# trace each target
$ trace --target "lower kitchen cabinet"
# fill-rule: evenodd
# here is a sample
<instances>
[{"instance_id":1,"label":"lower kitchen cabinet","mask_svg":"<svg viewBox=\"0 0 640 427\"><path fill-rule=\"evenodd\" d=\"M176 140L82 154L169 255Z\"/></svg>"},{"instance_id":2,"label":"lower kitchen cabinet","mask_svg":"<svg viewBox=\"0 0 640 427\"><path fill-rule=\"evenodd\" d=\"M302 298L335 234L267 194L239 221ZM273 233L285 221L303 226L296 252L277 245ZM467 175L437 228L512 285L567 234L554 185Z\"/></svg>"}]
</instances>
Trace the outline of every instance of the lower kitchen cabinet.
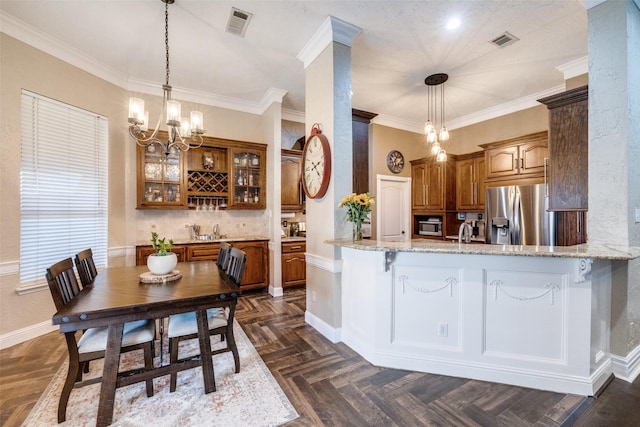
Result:
<instances>
[{"instance_id":1,"label":"lower kitchen cabinet","mask_svg":"<svg viewBox=\"0 0 640 427\"><path fill-rule=\"evenodd\" d=\"M268 240L249 240L247 241L228 241L231 246L243 250L247 256L246 266L241 285L241 290L266 289L268 286L269 268L268 249ZM171 251L177 254L178 262L191 261L203 261L207 260L216 261L218 256L220 246L219 242L173 245ZM146 265L146 260L148 255L154 252L152 246L136 246L136 265Z\"/></svg>"},{"instance_id":2,"label":"lower kitchen cabinet","mask_svg":"<svg viewBox=\"0 0 640 427\"><path fill-rule=\"evenodd\" d=\"M136 265L146 265L148 256L155 252L152 246L148 245L149 246L136 246ZM187 261L187 245L175 245L171 247L171 252L175 253L177 257L177 262L183 262Z\"/></svg>"},{"instance_id":3,"label":"lower kitchen cabinet","mask_svg":"<svg viewBox=\"0 0 640 427\"><path fill-rule=\"evenodd\" d=\"M295 242L282 242L282 285L283 287L302 285L306 285L306 261L305 256L306 246L306 242L297 241Z\"/></svg>"},{"instance_id":4,"label":"lower kitchen cabinet","mask_svg":"<svg viewBox=\"0 0 640 427\"><path fill-rule=\"evenodd\" d=\"M269 268L269 264L268 241L261 240L259 241L247 241L229 242L231 246L242 250L246 253L247 257L246 265L241 286L242 290L259 289L268 288Z\"/></svg>"}]
</instances>

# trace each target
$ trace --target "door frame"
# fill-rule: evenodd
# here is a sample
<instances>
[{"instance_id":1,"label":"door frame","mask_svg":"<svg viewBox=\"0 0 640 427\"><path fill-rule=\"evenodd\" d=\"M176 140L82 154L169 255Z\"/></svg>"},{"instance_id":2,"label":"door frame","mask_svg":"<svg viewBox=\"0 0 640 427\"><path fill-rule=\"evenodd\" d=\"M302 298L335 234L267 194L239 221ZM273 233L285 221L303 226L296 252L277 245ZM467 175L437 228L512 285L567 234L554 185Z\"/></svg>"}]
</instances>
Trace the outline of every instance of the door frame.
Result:
<instances>
[{"instance_id":1,"label":"door frame","mask_svg":"<svg viewBox=\"0 0 640 427\"><path fill-rule=\"evenodd\" d=\"M371 231L375 233L376 239L378 239L378 233L381 223L380 223L382 203L381 197L382 191L382 181L390 181L402 183L405 196L404 210L405 211L403 227L405 231L405 236L404 240L411 240L411 229L410 225L411 213L411 184L412 180L411 177L397 176L380 174L376 174L376 195L378 200L376 200L376 216L375 223L376 229Z\"/></svg>"}]
</instances>

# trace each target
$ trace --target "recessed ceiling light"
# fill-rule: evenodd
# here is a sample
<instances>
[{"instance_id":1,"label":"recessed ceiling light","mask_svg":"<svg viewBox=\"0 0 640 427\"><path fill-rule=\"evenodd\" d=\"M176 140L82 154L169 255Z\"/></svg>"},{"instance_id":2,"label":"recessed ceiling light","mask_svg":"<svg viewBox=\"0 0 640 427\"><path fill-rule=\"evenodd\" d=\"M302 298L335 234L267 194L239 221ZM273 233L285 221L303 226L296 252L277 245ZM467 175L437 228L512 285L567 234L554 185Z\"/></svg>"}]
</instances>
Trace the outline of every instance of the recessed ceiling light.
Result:
<instances>
[{"instance_id":1,"label":"recessed ceiling light","mask_svg":"<svg viewBox=\"0 0 640 427\"><path fill-rule=\"evenodd\" d=\"M453 18L449 20L446 25L446 28L450 30L458 28L461 24L461 23L460 19L456 18Z\"/></svg>"}]
</instances>

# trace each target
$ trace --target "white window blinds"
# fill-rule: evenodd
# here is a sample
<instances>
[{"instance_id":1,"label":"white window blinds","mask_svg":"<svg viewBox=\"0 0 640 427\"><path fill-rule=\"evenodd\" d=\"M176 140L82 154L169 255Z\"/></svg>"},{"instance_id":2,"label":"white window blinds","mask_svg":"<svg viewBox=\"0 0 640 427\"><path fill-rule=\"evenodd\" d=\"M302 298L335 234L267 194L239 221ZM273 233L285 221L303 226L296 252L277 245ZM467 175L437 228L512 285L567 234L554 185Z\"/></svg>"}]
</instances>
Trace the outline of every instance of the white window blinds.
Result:
<instances>
[{"instance_id":1,"label":"white window blinds","mask_svg":"<svg viewBox=\"0 0 640 427\"><path fill-rule=\"evenodd\" d=\"M20 272L20 281L23 285L44 281L47 267L90 247L97 267L106 266L107 247L108 121L99 115L23 90L22 95L21 139Z\"/></svg>"}]
</instances>

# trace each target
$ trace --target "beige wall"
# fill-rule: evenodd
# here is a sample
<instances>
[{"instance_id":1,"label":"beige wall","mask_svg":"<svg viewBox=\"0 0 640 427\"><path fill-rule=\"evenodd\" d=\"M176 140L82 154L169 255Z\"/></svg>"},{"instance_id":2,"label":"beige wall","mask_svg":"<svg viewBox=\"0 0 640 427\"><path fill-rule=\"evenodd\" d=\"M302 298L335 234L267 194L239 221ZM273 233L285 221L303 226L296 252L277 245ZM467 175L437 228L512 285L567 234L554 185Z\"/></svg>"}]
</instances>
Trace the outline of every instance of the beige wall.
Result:
<instances>
[{"instance_id":1,"label":"beige wall","mask_svg":"<svg viewBox=\"0 0 640 427\"><path fill-rule=\"evenodd\" d=\"M21 88L109 117L109 163L112 167L109 174L109 246L120 246L126 244L126 228L120 225L126 223L125 201L120 195L126 192L127 174L123 173L126 168L125 128L113 124L126 122L126 113L122 107L127 101L127 93L122 89L18 41L0 32L0 73L2 144L2 155L0 159L0 228L1 232L0 263L7 274L0 275L0 334L48 320L54 311L49 291L42 291L20 296L15 293L19 278L16 273L20 252L20 196L20 118Z\"/></svg>"},{"instance_id":2,"label":"beige wall","mask_svg":"<svg viewBox=\"0 0 640 427\"><path fill-rule=\"evenodd\" d=\"M509 114L483 122L450 131L450 140L443 145L449 154L463 154L482 150L479 144L495 141L548 129L548 112L546 106L542 105L521 111ZM375 195L376 191L376 174L389 175L395 175L386 167L386 156L390 150L399 150L405 157L405 168L395 176L411 177L411 168L409 161L430 156L430 147L423 134L372 124L370 128L370 161L371 165L370 192ZM377 237L375 208L372 214L372 239Z\"/></svg>"},{"instance_id":3,"label":"beige wall","mask_svg":"<svg viewBox=\"0 0 640 427\"><path fill-rule=\"evenodd\" d=\"M49 292L45 290L19 296L15 291L19 284L18 268L20 253L20 100L21 88L106 116L109 121L109 216L108 229L109 265L122 265L133 262L134 247L139 240L147 240L151 224L157 224L158 230L177 238L188 236L188 231L183 224L197 222L207 228L218 222L222 227L222 232L234 235L253 234L269 235L270 229L268 210L256 212L233 211L207 214L184 211L162 211L136 210L136 146L127 131L128 97L133 94L0 32L0 107L2 154L0 158L0 337L49 322L54 309ZM198 109L204 112L206 134L223 138L265 143L280 142L280 135L274 136L279 126L265 124L265 120L276 120L273 115L262 116L183 102L183 111ZM134 94L146 100L152 122L156 122L162 97ZM271 172L267 177L269 187L274 180ZM268 207L273 208L273 200L268 200ZM62 258L74 254L60 254Z\"/></svg>"}]
</instances>

